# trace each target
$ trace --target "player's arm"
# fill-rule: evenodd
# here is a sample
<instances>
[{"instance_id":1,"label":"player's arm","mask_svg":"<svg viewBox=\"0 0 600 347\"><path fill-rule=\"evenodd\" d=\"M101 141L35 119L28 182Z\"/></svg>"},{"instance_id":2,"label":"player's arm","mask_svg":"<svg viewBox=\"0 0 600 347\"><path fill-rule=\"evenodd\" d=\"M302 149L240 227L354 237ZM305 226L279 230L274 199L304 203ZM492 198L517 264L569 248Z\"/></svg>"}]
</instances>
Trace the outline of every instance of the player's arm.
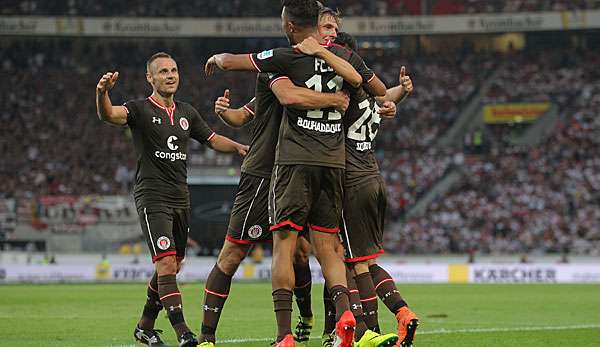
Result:
<instances>
[{"instance_id":1,"label":"player's arm","mask_svg":"<svg viewBox=\"0 0 600 347\"><path fill-rule=\"evenodd\" d=\"M312 37L308 37L302 42L296 46L298 50L307 55L315 56L322 59L340 76L353 87L358 88L363 82L362 77L349 62L339 57L318 43L316 39Z\"/></svg>"},{"instance_id":2,"label":"player's arm","mask_svg":"<svg viewBox=\"0 0 600 347\"><path fill-rule=\"evenodd\" d=\"M249 148L247 145L243 145L229 139L229 138L216 134L208 125L195 109L193 109L192 123L190 130L190 137L198 141L207 145L216 151L226 153L238 153L245 156Z\"/></svg>"},{"instance_id":3,"label":"player's arm","mask_svg":"<svg viewBox=\"0 0 600 347\"><path fill-rule=\"evenodd\" d=\"M236 128L240 128L249 122L253 119L254 115L253 111L246 105L237 109L231 109L230 106L229 89L226 89L223 96L219 97L215 102L215 112L223 122L229 126Z\"/></svg>"},{"instance_id":4,"label":"player's arm","mask_svg":"<svg viewBox=\"0 0 600 347\"><path fill-rule=\"evenodd\" d=\"M293 84L290 79L284 76L280 76L272 80L270 84L271 89L279 101L281 105L299 109L311 109L332 107L344 114L349 104L349 98L347 94L343 92L329 93L321 93L304 87L300 87Z\"/></svg>"},{"instance_id":5,"label":"player's arm","mask_svg":"<svg viewBox=\"0 0 600 347\"><path fill-rule=\"evenodd\" d=\"M387 94L387 90L385 84L381 81L377 75L373 74L373 75L367 82L363 84L363 86L367 91L370 94L378 97L382 97L386 95Z\"/></svg>"},{"instance_id":6,"label":"player's arm","mask_svg":"<svg viewBox=\"0 0 600 347\"><path fill-rule=\"evenodd\" d=\"M222 135L215 134L211 136L208 142L209 147L210 147L216 151L224 153L237 153L243 156L246 156L249 146L238 143Z\"/></svg>"},{"instance_id":7,"label":"player's arm","mask_svg":"<svg viewBox=\"0 0 600 347\"><path fill-rule=\"evenodd\" d=\"M366 65L364 61L359 55L354 52L352 52L349 58L349 63L358 71L362 78L363 83L362 85L368 93L374 96L385 96L386 92L386 86L370 68Z\"/></svg>"},{"instance_id":8,"label":"player's arm","mask_svg":"<svg viewBox=\"0 0 600 347\"><path fill-rule=\"evenodd\" d=\"M123 125L127 123L127 118L128 112L126 107L122 106L113 106L108 93L114 86L118 78L119 74L118 72L108 72L102 76L97 85L96 94L96 100L97 114L100 119L107 122L118 125Z\"/></svg>"},{"instance_id":9,"label":"player's arm","mask_svg":"<svg viewBox=\"0 0 600 347\"><path fill-rule=\"evenodd\" d=\"M405 66L402 66L400 71L399 80L399 85L391 88L387 90L385 97L381 98L382 99L377 101L390 101L397 104L403 101L413 90L413 86L411 78L406 74L406 70Z\"/></svg>"},{"instance_id":10,"label":"player's arm","mask_svg":"<svg viewBox=\"0 0 600 347\"><path fill-rule=\"evenodd\" d=\"M206 62L205 67L205 73L209 76L213 74L216 68L226 71L259 71L252 61L251 55L247 54L238 54L222 53L214 55Z\"/></svg>"}]
</instances>

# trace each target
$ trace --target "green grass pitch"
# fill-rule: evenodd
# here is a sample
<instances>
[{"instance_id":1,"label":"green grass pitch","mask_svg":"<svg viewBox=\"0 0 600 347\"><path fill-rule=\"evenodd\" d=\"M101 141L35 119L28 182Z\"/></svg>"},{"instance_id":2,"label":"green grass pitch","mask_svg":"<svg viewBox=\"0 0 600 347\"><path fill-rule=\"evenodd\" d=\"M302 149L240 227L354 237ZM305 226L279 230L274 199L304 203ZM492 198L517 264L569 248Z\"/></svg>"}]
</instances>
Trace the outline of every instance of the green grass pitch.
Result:
<instances>
[{"instance_id":1,"label":"green grass pitch","mask_svg":"<svg viewBox=\"0 0 600 347\"><path fill-rule=\"evenodd\" d=\"M422 320L414 346L600 346L600 285L530 285L400 285L400 291ZM133 346L132 330L140 314L145 297L145 284L89 284L81 285L0 285L0 346ZM234 283L220 323L217 346L268 346L275 332L270 283ZM200 326L203 286L199 284L181 285L187 322L197 332ZM321 299L322 285L314 285L313 290L313 307L317 320L310 346L319 346L323 315ZM163 339L176 347L174 334L165 316L161 314L156 327L164 330ZM385 331L395 330L393 317L380 302L380 323Z\"/></svg>"}]
</instances>

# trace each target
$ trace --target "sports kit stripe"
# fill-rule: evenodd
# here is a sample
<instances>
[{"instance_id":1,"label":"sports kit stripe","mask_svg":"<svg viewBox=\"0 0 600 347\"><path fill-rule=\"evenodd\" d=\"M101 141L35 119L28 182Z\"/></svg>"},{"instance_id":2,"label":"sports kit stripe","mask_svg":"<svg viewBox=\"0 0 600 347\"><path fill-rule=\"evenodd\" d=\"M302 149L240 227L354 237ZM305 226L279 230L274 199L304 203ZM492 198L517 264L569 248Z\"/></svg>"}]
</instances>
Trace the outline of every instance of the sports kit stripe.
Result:
<instances>
[{"instance_id":1,"label":"sports kit stripe","mask_svg":"<svg viewBox=\"0 0 600 347\"><path fill-rule=\"evenodd\" d=\"M161 301L165 299L166 298L173 296L181 296L181 293L177 292L173 292L175 293L172 293L165 295L161 297L160 298Z\"/></svg>"},{"instance_id":2,"label":"sports kit stripe","mask_svg":"<svg viewBox=\"0 0 600 347\"><path fill-rule=\"evenodd\" d=\"M147 229L150 241L154 255L155 256L157 256L157 253L155 248L154 243L150 229L150 227L147 214L147 210L148 209L144 208L145 222L146 220Z\"/></svg>"},{"instance_id":3,"label":"sports kit stripe","mask_svg":"<svg viewBox=\"0 0 600 347\"><path fill-rule=\"evenodd\" d=\"M228 296L227 294L223 294L211 291L205 288L205 292L209 294L217 296L223 298L227 298Z\"/></svg>"}]
</instances>

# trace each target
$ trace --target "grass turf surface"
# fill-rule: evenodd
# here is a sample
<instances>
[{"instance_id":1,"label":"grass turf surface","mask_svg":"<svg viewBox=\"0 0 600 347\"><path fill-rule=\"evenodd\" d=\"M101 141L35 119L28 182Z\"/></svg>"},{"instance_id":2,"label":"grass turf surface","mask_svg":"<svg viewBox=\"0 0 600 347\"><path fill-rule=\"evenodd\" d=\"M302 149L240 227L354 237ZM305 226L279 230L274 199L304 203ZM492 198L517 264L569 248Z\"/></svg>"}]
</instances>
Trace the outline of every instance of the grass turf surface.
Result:
<instances>
[{"instance_id":1,"label":"grass turf surface","mask_svg":"<svg viewBox=\"0 0 600 347\"><path fill-rule=\"evenodd\" d=\"M400 291L421 319L415 346L600 346L600 285L519 284L515 285L400 285ZM145 298L145 284L91 284L83 285L0 285L0 346L133 346L132 330L140 315ZM217 337L220 346L267 346L276 332L269 283L235 283L222 315ZM198 284L181 285L184 302L184 310L188 324L197 332L200 326L203 286ZM321 299L322 285L314 285L312 306L317 320L310 346L319 346L323 312ZM395 330L394 318L380 301L379 306L380 325L386 332ZM164 330L163 340L176 347L174 334L165 315L160 314L156 327ZM294 326L297 311L294 307Z\"/></svg>"}]
</instances>

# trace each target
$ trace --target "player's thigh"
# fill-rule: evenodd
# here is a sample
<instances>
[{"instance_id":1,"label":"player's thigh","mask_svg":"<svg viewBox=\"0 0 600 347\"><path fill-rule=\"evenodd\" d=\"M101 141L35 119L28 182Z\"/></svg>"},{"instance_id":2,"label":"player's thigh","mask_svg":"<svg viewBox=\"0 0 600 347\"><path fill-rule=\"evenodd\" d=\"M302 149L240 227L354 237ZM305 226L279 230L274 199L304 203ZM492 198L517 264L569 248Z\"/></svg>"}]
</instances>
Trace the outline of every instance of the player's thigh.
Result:
<instances>
[{"instance_id":1,"label":"player's thigh","mask_svg":"<svg viewBox=\"0 0 600 347\"><path fill-rule=\"evenodd\" d=\"M343 183L344 169L330 168L323 167L321 170L321 178L320 189L318 193L311 203L311 207L308 219L308 225L311 230L328 233L335 233L339 232L339 226L342 209Z\"/></svg>"},{"instance_id":2,"label":"player's thigh","mask_svg":"<svg viewBox=\"0 0 600 347\"><path fill-rule=\"evenodd\" d=\"M382 181L377 177L371 177L358 184L345 188L341 229L341 236L344 245L346 261L351 262L365 261L376 257L383 253L383 246L382 244L385 213L385 188Z\"/></svg>"},{"instance_id":3,"label":"player's thigh","mask_svg":"<svg viewBox=\"0 0 600 347\"><path fill-rule=\"evenodd\" d=\"M269 213L271 225L271 230L275 231L282 228L292 229L297 231L301 231L307 220L312 200L312 195L314 191L314 186L317 181L317 173L314 167L302 165L275 165L271 179L271 184L269 198Z\"/></svg>"},{"instance_id":4,"label":"player's thigh","mask_svg":"<svg viewBox=\"0 0 600 347\"><path fill-rule=\"evenodd\" d=\"M178 261L182 261L186 254L186 250L187 242L189 235L190 224L191 208L184 208L182 209L174 209L173 216L173 238L175 243L176 255Z\"/></svg>"},{"instance_id":5,"label":"player's thigh","mask_svg":"<svg viewBox=\"0 0 600 347\"><path fill-rule=\"evenodd\" d=\"M242 173L231 213L227 231L226 239L234 243L244 245L273 240L269 229L268 206L270 179Z\"/></svg>"},{"instance_id":6,"label":"player's thigh","mask_svg":"<svg viewBox=\"0 0 600 347\"><path fill-rule=\"evenodd\" d=\"M153 262L163 257L176 254L176 250L175 241L173 233L173 212L171 208L159 207L154 207L153 206L140 208L138 211L142 233L147 242Z\"/></svg>"}]
</instances>

